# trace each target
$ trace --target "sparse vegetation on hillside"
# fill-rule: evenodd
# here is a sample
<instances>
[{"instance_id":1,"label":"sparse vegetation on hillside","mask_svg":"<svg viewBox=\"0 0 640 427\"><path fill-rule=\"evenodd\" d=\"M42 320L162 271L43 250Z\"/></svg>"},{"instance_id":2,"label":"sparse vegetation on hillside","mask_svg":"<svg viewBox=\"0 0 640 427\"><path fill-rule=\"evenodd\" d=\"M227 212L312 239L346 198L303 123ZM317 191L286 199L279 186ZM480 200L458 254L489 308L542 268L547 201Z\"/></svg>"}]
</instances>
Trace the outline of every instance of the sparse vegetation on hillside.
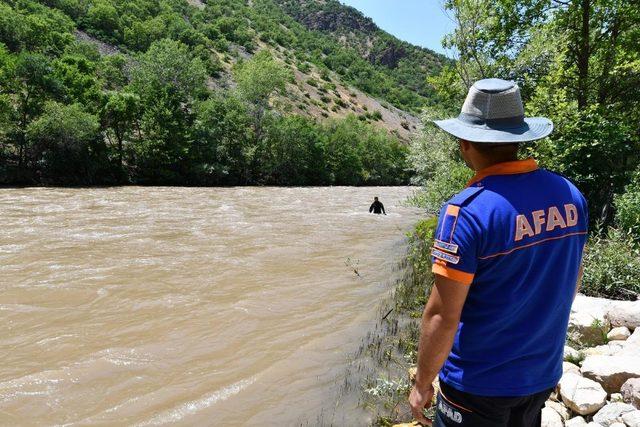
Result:
<instances>
[{"instance_id":1,"label":"sparse vegetation on hillside","mask_svg":"<svg viewBox=\"0 0 640 427\"><path fill-rule=\"evenodd\" d=\"M446 57L400 40L383 31L370 19L354 8L346 6L335 0L322 1L310 0L273 0L289 14L309 29L322 34L345 49L338 49L334 46L322 50L327 55L322 62L328 67L358 87L405 109L416 110L433 102L434 98L433 88L429 85L427 78L439 73L442 67L451 63ZM360 58L364 58L381 76L371 73L366 65L359 60L354 61L353 52ZM390 83L396 87L386 87Z\"/></svg>"}]
</instances>

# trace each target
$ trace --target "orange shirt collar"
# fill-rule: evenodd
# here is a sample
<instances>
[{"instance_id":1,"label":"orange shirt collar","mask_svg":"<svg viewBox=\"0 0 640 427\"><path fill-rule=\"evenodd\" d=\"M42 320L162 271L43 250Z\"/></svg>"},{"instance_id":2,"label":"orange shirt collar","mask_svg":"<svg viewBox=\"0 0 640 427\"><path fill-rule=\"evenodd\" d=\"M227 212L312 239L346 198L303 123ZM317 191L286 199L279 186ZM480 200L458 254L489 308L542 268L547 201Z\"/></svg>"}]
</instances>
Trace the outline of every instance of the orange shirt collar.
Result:
<instances>
[{"instance_id":1,"label":"orange shirt collar","mask_svg":"<svg viewBox=\"0 0 640 427\"><path fill-rule=\"evenodd\" d=\"M520 174L534 171L538 169L538 163L533 159L527 159L525 160L521 160L499 163L478 171L472 179L468 182L467 186L470 186L474 184L488 176L495 175L501 175Z\"/></svg>"}]
</instances>

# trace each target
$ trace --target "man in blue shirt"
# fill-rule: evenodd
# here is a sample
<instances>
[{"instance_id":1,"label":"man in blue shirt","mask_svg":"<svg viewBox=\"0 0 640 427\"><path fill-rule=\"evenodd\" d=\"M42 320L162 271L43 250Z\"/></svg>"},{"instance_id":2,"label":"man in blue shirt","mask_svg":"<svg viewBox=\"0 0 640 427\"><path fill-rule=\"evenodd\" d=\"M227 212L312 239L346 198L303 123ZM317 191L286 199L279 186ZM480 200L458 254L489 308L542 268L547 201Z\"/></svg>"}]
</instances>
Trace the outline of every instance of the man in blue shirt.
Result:
<instances>
[{"instance_id":1,"label":"man in blue shirt","mask_svg":"<svg viewBox=\"0 0 640 427\"><path fill-rule=\"evenodd\" d=\"M542 406L562 376L562 356L571 305L581 278L581 262L588 222L586 200L573 184L564 177L539 168L534 159L518 160L518 143L546 138L554 127L547 118L525 118L519 88L515 83L497 79L487 79L476 82L471 88L458 118L435 122L439 127L458 138L461 153L466 164L477 173L465 189L447 202L441 210L432 253L435 283L423 314L416 381L409 399L415 418L424 424L432 424L423 416L423 409L431 405L434 392L432 382L439 372L440 390L437 396L435 426L540 427Z\"/></svg>"}]
</instances>

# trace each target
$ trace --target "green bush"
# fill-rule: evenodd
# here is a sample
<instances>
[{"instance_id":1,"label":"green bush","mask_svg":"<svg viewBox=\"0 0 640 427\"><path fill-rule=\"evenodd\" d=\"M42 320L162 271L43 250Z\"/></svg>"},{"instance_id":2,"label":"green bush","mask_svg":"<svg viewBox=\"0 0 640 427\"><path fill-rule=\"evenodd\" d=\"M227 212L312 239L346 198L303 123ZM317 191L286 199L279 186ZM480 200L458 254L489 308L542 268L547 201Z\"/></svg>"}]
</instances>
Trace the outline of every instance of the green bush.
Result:
<instances>
[{"instance_id":1,"label":"green bush","mask_svg":"<svg viewBox=\"0 0 640 427\"><path fill-rule=\"evenodd\" d=\"M614 200L616 211L616 224L623 232L627 233L637 241L640 241L640 171L638 171L633 182L626 187L624 193L616 196Z\"/></svg>"},{"instance_id":2,"label":"green bush","mask_svg":"<svg viewBox=\"0 0 640 427\"><path fill-rule=\"evenodd\" d=\"M606 233L593 236L586 246L584 258L584 275L581 293L591 296L597 296L618 299L628 299L635 300L640 293L640 250L633 240L630 235L615 229L611 229Z\"/></svg>"},{"instance_id":3,"label":"green bush","mask_svg":"<svg viewBox=\"0 0 640 427\"><path fill-rule=\"evenodd\" d=\"M88 182L93 182L102 171L107 162L103 143L100 139L98 117L84 111L85 107L79 104L65 105L53 102L49 102L45 105L43 114L28 126L27 135L32 151L40 153L42 160L38 165L44 181L51 184L76 184Z\"/></svg>"},{"instance_id":4,"label":"green bush","mask_svg":"<svg viewBox=\"0 0 640 427\"><path fill-rule=\"evenodd\" d=\"M470 169L466 167L460 158L457 145L452 138L436 128L431 119L436 113L432 112L424 117L424 121L426 125L422 136L412 142L410 149L410 160L416 173L412 183L423 186L423 190L415 194L412 199L413 203L424 208L431 214L437 214L444 203L455 194L463 189L473 173Z\"/></svg>"}]
</instances>

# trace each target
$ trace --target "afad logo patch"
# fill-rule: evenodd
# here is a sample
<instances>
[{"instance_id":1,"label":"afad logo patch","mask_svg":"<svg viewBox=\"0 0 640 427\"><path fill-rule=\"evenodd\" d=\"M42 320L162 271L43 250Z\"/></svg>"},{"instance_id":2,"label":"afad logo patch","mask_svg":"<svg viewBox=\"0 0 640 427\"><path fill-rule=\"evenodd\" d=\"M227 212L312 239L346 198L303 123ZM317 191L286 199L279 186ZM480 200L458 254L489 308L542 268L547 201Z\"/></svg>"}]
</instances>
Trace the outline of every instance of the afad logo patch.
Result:
<instances>
[{"instance_id":1,"label":"afad logo patch","mask_svg":"<svg viewBox=\"0 0 640 427\"><path fill-rule=\"evenodd\" d=\"M451 253L456 254L459 248L458 244L446 242L436 239L434 239L434 247Z\"/></svg>"},{"instance_id":2,"label":"afad logo patch","mask_svg":"<svg viewBox=\"0 0 640 427\"><path fill-rule=\"evenodd\" d=\"M462 414L458 411L445 403L444 403L442 399L438 399L438 404L437 408L440 413L445 417L454 422L458 424L461 424L463 420Z\"/></svg>"},{"instance_id":3,"label":"afad logo patch","mask_svg":"<svg viewBox=\"0 0 640 427\"><path fill-rule=\"evenodd\" d=\"M440 250L435 248L433 248L431 254L433 256L438 259L445 261L452 264L458 264L460 259L460 257Z\"/></svg>"}]
</instances>

